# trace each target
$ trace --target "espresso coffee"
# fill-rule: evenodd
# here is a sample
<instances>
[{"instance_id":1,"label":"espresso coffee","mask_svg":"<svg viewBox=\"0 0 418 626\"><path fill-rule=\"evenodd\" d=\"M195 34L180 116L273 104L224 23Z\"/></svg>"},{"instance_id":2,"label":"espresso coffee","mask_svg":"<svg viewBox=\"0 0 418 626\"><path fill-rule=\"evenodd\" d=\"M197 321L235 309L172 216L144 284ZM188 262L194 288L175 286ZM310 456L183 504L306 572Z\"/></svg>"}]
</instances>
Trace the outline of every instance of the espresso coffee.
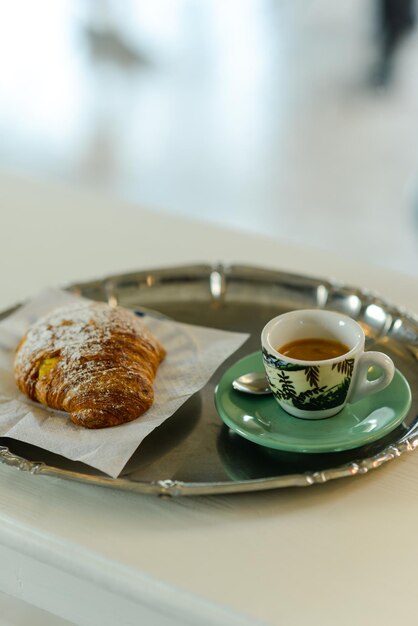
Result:
<instances>
[{"instance_id":1,"label":"espresso coffee","mask_svg":"<svg viewBox=\"0 0 418 626\"><path fill-rule=\"evenodd\" d=\"M339 341L319 338L307 338L290 342L278 348L278 352L287 357L305 361L317 361L330 359L341 356L350 351L349 347Z\"/></svg>"}]
</instances>

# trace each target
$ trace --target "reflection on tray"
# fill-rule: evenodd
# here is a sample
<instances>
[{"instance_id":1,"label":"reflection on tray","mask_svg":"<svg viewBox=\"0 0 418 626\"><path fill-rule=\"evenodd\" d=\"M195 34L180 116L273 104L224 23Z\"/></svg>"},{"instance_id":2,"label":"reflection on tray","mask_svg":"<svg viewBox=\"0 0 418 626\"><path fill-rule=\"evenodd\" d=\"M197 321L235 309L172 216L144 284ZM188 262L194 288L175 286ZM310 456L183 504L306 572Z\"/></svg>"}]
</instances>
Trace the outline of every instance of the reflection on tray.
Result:
<instances>
[{"instance_id":1,"label":"reflection on tray","mask_svg":"<svg viewBox=\"0 0 418 626\"><path fill-rule=\"evenodd\" d=\"M223 425L218 437L218 452L228 476L235 481L241 481L254 480L294 474L317 472L351 463L359 459L372 457L377 454L390 444L399 440L408 430L402 425L388 435L377 442L354 450L335 453L324 453L318 454L296 453L277 450L257 445L247 440L230 430L227 426Z\"/></svg>"}]
</instances>

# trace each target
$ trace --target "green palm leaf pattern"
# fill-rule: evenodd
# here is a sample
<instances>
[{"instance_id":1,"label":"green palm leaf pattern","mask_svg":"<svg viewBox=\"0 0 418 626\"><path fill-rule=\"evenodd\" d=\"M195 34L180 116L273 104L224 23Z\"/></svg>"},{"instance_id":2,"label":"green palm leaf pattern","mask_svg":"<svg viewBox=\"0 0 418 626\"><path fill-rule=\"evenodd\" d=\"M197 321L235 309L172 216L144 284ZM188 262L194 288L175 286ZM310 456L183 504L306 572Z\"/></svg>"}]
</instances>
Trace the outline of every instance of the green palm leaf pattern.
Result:
<instances>
[{"instance_id":1,"label":"green palm leaf pattern","mask_svg":"<svg viewBox=\"0 0 418 626\"><path fill-rule=\"evenodd\" d=\"M320 410L333 408L341 405L344 403L350 384L350 378L346 377L341 383L328 389L325 387L309 390L300 394L292 400L294 406L300 409Z\"/></svg>"},{"instance_id":2,"label":"green palm leaf pattern","mask_svg":"<svg viewBox=\"0 0 418 626\"><path fill-rule=\"evenodd\" d=\"M319 384L319 374L320 370L318 366L309 366L305 368L305 374L307 382L309 383L311 387L318 388Z\"/></svg>"},{"instance_id":3,"label":"green palm leaf pattern","mask_svg":"<svg viewBox=\"0 0 418 626\"><path fill-rule=\"evenodd\" d=\"M353 372L354 366L354 359L347 359L332 365L333 370L336 368L339 373L343 373L345 375L349 377L351 377Z\"/></svg>"},{"instance_id":4,"label":"green palm leaf pattern","mask_svg":"<svg viewBox=\"0 0 418 626\"><path fill-rule=\"evenodd\" d=\"M282 370L278 375L278 379L281 384L277 391L277 395L280 399L285 400L289 400L295 398L297 394L293 384L289 376L287 376Z\"/></svg>"}]
</instances>

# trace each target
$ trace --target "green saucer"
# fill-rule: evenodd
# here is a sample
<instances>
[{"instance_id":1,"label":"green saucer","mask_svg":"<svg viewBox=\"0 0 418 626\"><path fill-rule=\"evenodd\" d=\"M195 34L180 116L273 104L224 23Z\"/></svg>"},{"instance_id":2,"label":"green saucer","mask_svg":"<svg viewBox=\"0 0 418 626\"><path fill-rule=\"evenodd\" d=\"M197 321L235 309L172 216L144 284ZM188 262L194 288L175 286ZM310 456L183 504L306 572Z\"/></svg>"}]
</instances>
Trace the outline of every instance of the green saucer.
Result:
<instances>
[{"instance_id":1,"label":"green saucer","mask_svg":"<svg viewBox=\"0 0 418 626\"><path fill-rule=\"evenodd\" d=\"M271 448L287 451L312 453L337 452L356 448L380 439L396 428L403 420L407 414L411 404L411 393L409 385L404 376L397 369L393 380L387 388L356 403L348 404L338 415L322 420L308 420L292 417L282 409L272 395L254 396L237 391L232 388L232 380L248 372L264 371L261 352L257 352L242 359L226 371L215 390L215 402L218 413L228 427L245 438L257 444Z\"/></svg>"}]
</instances>

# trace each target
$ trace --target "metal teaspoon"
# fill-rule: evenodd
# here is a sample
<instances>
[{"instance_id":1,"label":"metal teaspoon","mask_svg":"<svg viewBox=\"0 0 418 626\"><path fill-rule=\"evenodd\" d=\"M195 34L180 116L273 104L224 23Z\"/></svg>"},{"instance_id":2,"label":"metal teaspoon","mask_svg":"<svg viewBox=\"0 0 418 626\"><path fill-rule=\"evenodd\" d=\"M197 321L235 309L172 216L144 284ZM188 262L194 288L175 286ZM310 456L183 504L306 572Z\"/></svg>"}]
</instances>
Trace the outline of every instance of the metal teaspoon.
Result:
<instances>
[{"instance_id":1,"label":"metal teaspoon","mask_svg":"<svg viewBox=\"0 0 418 626\"><path fill-rule=\"evenodd\" d=\"M251 372L253 373L248 373L237 378L232 383L233 388L239 391L250 394L259 395L264 395L272 393L270 388L265 374L260 372Z\"/></svg>"}]
</instances>

